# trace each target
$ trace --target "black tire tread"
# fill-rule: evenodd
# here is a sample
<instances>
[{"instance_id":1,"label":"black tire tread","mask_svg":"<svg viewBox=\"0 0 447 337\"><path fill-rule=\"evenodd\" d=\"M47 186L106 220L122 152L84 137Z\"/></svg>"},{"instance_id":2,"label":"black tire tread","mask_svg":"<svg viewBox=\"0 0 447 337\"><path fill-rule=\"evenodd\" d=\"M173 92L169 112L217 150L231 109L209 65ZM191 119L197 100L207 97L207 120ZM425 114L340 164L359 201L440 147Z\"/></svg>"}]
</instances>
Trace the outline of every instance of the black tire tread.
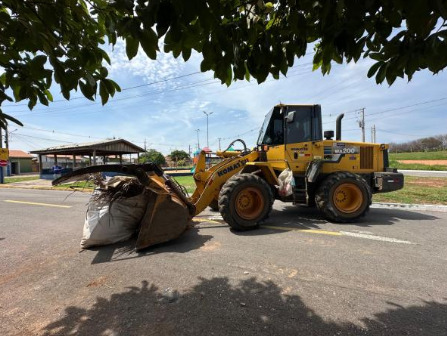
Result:
<instances>
[{"instance_id":1,"label":"black tire tread","mask_svg":"<svg viewBox=\"0 0 447 337\"><path fill-rule=\"evenodd\" d=\"M224 221L234 230L242 231L256 228L259 222L267 218L272 209L273 202L274 202L272 190L265 180L256 175L248 173L242 173L233 176L224 184L220 192L218 203L220 212ZM241 186L241 184L254 185L258 185L265 189L269 198L266 202L267 209L264 213L261 218L254 223L243 223L243 221L238 221L232 216L231 207L231 195L237 187Z\"/></svg>"},{"instance_id":2,"label":"black tire tread","mask_svg":"<svg viewBox=\"0 0 447 337\"><path fill-rule=\"evenodd\" d=\"M315 197L315 201L318 208L328 220L341 223L345 223L352 222L366 215L372 202L372 197L371 188L361 176L348 172L335 172L327 177L318 188ZM330 195L331 189L334 185L339 183L342 181L348 181L355 182L366 190L367 200L366 206L359 215L351 218L348 218L338 213L331 201L333 197Z\"/></svg>"},{"instance_id":3,"label":"black tire tread","mask_svg":"<svg viewBox=\"0 0 447 337\"><path fill-rule=\"evenodd\" d=\"M214 199L213 200L209 205L210 209L214 212L218 212L219 211L218 200Z\"/></svg>"}]
</instances>

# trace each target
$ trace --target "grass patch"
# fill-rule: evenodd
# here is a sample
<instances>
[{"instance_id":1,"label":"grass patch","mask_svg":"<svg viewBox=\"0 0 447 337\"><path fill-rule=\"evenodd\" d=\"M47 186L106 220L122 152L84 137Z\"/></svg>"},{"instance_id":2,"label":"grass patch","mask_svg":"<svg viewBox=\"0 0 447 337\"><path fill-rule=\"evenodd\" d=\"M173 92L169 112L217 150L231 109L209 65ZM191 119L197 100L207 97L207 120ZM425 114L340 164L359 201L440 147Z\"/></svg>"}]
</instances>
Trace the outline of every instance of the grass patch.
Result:
<instances>
[{"instance_id":1,"label":"grass patch","mask_svg":"<svg viewBox=\"0 0 447 337\"><path fill-rule=\"evenodd\" d=\"M404 187L402 190L387 193L377 194L373 195L373 202L379 202L405 203L412 204L436 204L447 205L447 178L412 177L406 175ZM188 193L192 194L195 189L195 184L192 176L183 176L181 177L174 177L178 183L186 187Z\"/></svg>"},{"instance_id":2,"label":"grass patch","mask_svg":"<svg viewBox=\"0 0 447 337\"><path fill-rule=\"evenodd\" d=\"M20 177L4 177L4 180L5 184L18 182L27 181L35 180L39 179L39 176L37 174L36 176Z\"/></svg>"},{"instance_id":3,"label":"grass patch","mask_svg":"<svg viewBox=\"0 0 447 337\"><path fill-rule=\"evenodd\" d=\"M194 180L192 175L190 176L183 176L171 177L173 178L181 185L185 187L188 193L191 194L193 193L196 187Z\"/></svg>"},{"instance_id":4,"label":"grass patch","mask_svg":"<svg viewBox=\"0 0 447 337\"><path fill-rule=\"evenodd\" d=\"M401 163L396 160L392 159L391 161L390 159L390 167L405 170L420 170L441 171L445 171L447 170L447 166L443 165L435 165L415 164Z\"/></svg>"},{"instance_id":5,"label":"grass patch","mask_svg":"<svg viewBox=\"0 0 447 337\"><path fill-rule=\"evenodd\" d=\"M447 160L447 151L437 151L433 152L419 152L397 153L390 153L389 156L390 160Z\"/></svg>"},{"instance_id":6,"label":"grass patch","mask_svg":"<svg viewBox=\"0 0 447 337\"><path fill-rule=\"evenodd\" d=\"M65 189L63 190L70 189L91 190L93 190L96 186L92 182L88 181L77 181L79 182L75 182L53 186L54 189Z\"/></svg>"},{"instance_id":7,"label":"grass patch","mask_svg":"<svg viewBox=\"0 0 447 337\"><path fill-rule=\"evenodd\" d=\"M412 177L406 175L405 180L404 188L398 191L380 194L376 194L372 197L374 202L389 202L398 203L421 204L436 204L447 205L447 178Z\"/></svg>"}]
</instances>

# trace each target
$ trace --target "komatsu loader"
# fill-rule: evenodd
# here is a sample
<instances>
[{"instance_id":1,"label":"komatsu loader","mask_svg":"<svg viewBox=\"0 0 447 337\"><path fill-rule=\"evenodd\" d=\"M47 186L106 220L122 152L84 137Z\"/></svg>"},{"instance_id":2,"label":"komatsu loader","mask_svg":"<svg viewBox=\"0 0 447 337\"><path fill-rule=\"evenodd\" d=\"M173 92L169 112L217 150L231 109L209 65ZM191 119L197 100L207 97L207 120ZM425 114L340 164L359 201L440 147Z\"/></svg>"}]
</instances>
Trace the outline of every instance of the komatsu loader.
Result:
<instances>
[{"instance_id":1,"label":"komatsu loader","mask_svg":"<svg viewBox=\"0 0 447 337\"><path fill-rule=\"evenodd\" d=\"M265 117L255 148L249 150L241 139L232 142L226 151L216 152L217 156L223 158L221 162L207 169L205 151L200 153L193 177L196 184L196 189L190 197L177 183L155 164L94 166L79 170L55 180L52 184L59 184L81 174L105 171L113 171L128 175L135 175L142 184L153 190L156 184L159 194L171 195L172 200L182 203L187 212L177 218L173 218L172 207L168 212L161 203L151 216L160 219L159 223L152 221L150 230L142 228L145 235L145 246L166 241L176 237L187 228L188 220L201 212L208 206L220 212L224 220L235 230L246 230L256 228L261 221L268 217L275 199L301 205L316 206L329 221L340 222L352 222L367 214L372 200L372 194L393 191L403 188L404 179L402 174L389 167L387 144L355 142L341 140L341 122L343 114L339 115L336 122L336 137L333 131L323 131L321 109L321 105L296 105L278 104ZM281 193L279 176L287 170L289 177L289 193ZM227 150L239 141L244 148L234 151ZM170 216L171 221L167 222L164 213Z\"/></svg>"}]
</instances>

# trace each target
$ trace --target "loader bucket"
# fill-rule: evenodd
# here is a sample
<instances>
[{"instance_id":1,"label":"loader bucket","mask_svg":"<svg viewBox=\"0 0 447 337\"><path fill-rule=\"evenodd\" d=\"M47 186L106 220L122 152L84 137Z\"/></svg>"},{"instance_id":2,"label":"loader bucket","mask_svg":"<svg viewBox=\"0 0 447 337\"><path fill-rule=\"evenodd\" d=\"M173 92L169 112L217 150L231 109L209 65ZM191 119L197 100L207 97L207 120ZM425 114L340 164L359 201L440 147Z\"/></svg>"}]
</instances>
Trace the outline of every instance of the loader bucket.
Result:
<instances>
[{"instance_id":1,"label":"loader bucket","mask_svg":"<svg viewBox=\"0 0 447 337\"><path fill-rule=\"evenodd\" d=\"M169 241L179 237L187 228L190 218L188 209L182 201L174 195L167 193L158 193L152 192L152 194L147 205L146 211L142 219L136 245L136 249L139 250L148 247L152 245Z\"/></svg>"},{"instance_id":2,"label":"loader bucket","mask_svg":"<svg viewBox=\"0 0 447 337\"><path fill-rule=\"evenodd\" d=\"M169 241L178 238L187 228L190 220L194 214L196 208L189 201L179 187L155 164L144 164L140 165L107 165L93 166L77 170L65 176L63 176L53 181L53 185L58 184L72 180L76 177L80 177L95 173L104 172L116 172L137 177L139 182L144 188L149 195L148 201L145 212L140 222L139 230L136 245L137 250L143 249L153 245Z\"/></svg>"}]
</instances>

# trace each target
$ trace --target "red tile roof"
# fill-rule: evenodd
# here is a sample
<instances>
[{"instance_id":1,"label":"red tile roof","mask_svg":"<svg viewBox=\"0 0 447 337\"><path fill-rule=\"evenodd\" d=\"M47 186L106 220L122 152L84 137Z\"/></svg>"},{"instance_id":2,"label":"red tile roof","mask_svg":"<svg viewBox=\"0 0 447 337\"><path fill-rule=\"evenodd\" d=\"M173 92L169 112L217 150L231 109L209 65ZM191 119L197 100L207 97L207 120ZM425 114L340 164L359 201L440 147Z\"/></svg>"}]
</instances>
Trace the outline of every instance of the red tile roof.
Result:
<instances>
[{"instance_id":1,"label":"red tile roof","mask_svg":"<svg viewBox=\"0 0 447 337\"><path fill-rule=\"evenodd\" d=\"M23 151L19 150L9 150L9 157L16 158L34 158L33 156Z\"/></svg>"}]
</instances>

